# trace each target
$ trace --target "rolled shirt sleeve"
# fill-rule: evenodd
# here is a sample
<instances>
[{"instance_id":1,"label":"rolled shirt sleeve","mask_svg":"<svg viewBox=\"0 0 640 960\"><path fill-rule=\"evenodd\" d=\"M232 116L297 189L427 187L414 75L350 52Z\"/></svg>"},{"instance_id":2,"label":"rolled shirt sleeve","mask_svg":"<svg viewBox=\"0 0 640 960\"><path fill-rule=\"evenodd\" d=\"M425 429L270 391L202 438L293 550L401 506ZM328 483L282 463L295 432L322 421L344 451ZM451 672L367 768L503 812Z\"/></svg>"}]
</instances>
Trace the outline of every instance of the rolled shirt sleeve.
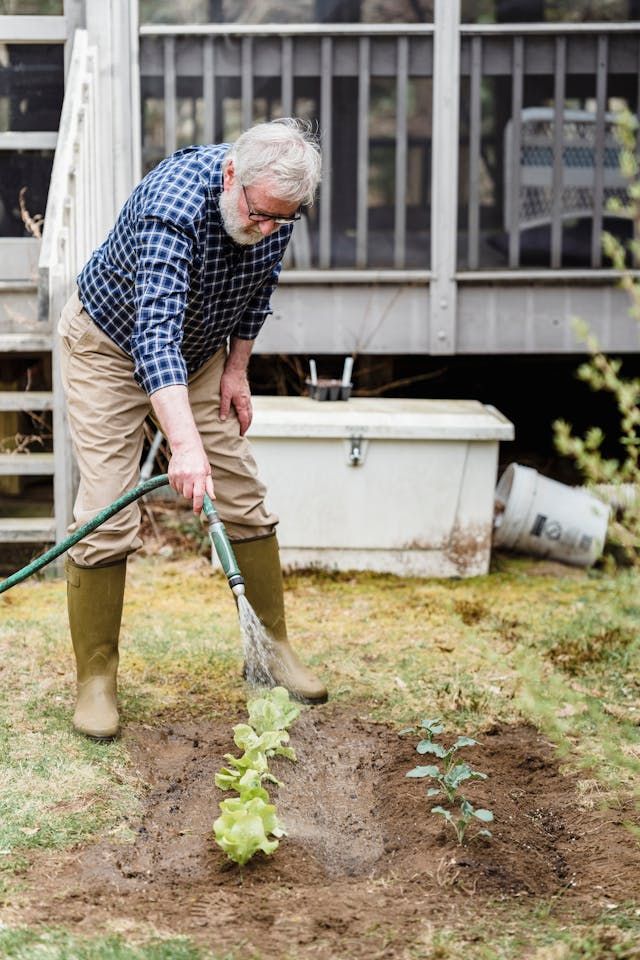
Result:
<instances>
[{"instance_id":1,"label":"rolled shirt sleeve","mask_svg":"<svg viewBox=\"0 0 640 960\"><path fill-rule=\"evenodd\" d=\"M136 316L131 338L131 352L134 362L134 375L136 380L149 395L166 386L187 384L187 369L181 350L185 309L187 302L194 241L182 227L155 216L145 216L139 220L136 232L137 264L135 278L135 302Z\"/></svg>"},{"instance_id":2,"label":"rolled shirt sleeve","mask_svg":"<svg viewBox=\"0 0 640 960\"><path fill-rule=\"evenodd\" d=\"M240 339L252 340L257 337L268 315L272 313L271 297L277 286L282 264L278 262L267 278L254 294L234 332L234 336Z\"/></svg>"}]
</instances>

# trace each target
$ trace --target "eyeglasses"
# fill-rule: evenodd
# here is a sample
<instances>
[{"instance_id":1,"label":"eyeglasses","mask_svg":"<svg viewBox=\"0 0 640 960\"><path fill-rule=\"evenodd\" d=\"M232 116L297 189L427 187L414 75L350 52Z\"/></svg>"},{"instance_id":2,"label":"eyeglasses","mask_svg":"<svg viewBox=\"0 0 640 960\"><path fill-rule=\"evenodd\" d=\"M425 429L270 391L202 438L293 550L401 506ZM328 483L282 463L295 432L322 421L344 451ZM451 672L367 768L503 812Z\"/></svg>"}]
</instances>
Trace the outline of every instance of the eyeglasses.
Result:
<instances>
[{"instance_id":1,"label":"eyeglasses","mask_svg":"<svg viewBox=\"0 0 640 960\"><path fill-rule=\"evenodd\" d=\"M261 212L252 209L248 198L245 186L241 185L248 211L248 218L253 222L259 223L264 222L272 222L279 225L289 224L299 221L302 215L301 209L289 216L283 215L274 215Z\"/></svg>"}]
</instances>

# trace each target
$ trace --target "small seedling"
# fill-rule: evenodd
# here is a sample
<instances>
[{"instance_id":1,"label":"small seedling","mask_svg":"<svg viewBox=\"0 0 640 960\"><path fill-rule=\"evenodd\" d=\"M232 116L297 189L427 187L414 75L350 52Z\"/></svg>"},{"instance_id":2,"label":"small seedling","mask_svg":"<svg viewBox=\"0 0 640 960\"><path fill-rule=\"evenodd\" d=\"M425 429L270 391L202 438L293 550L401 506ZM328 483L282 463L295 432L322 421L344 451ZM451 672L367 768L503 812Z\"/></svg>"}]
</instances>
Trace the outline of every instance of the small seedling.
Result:
<instances>
[{"instance_id":1,"label":"small seedling","mask_svg":"<svg viewBox=\"0 0 640 960\"><path fill-rule=\"evenodd\" d=\"M458 787L467 780L486 780L488 775L472 769L468 763L459 763L442 773L437 765L419 766L406 774L407 777L418 778L428 777L434 779L438 782L438 787L430 787L427 791L427 796L432 797L444 793L449 803L455 803L459 796Z\"/></svg>"},{"instance_id":2,"label":"small seedling","mask_svg":"<svg viewBox=\"0 0 640 960\"><path fill-rule=\"evenodd\" d=\"M457 817L449 810L441 806L432 807L432 812L443 816L453 826L459 843L462 844L468 827L474 818L486 823L493 820L492 812L482 808L476 810L460 791L461 785L466 782L487 779L487 775L474 769L467 762L456 762L458 751L477 745L478 741L469 737L461 736L448 748L437 742L432 738L445 730L440 719L422 721L420 728L409 728L403 732L426 732L426 736L417 744L416 751L422 755L430 754L442 761L442 769L436 764L417 766L405 775L409 778L431 778L438 784L427 789L427 797L444 796L449 804L459 806L460 813ZM483 829L476 835L491 836L490 830Z\"/></svg>"},{"instance_id":3,"label":"small seedling","mask_svg":"<svg viewBox=\"0 0 640 960\"><path fill-rule=\"evenodd\" d=\"M460 805L460 814L457 818L448 810L440 806L433 807L431 812L441 815L450 823L454 830L459 844L463 844L467 828L474 818L484 823L493 822L493 814L490 810L481 808L475 809L467 800L462 799ZM492 835L488 829L483 828L475 835L491 837Z\"/></svg>"},{"instance_id":4,"label":"small seedling","mask_svg":"<svg viewBox=\"0 0 640 960\"><path fill-rule=\"evenodd\" d=\"M423 719L418 728L414 727L405 728L400 731L400 735L419 732L423 736L425 741L432 741L434 736L438 735L444 731L444 727L440 718L435 718L431 719Z\"/></svg>"}]
</instances>

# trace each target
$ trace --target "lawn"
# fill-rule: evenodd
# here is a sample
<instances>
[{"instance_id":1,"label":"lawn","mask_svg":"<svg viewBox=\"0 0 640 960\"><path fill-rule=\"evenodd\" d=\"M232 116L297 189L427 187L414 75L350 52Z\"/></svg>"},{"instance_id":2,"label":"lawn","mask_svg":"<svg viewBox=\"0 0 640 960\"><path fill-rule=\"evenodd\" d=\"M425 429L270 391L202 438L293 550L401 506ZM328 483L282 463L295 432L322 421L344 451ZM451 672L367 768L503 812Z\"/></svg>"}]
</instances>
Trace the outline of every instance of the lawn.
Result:
<instances>
[{"instance_id":1,"label":"lawn","mask_svg":"<svg viewBox=\"0 0 640 960\"><path fill-rule=\"evenodd\" d=\"M276 764L282 785L272 792L288 834L271 858L259 853L243 870L225 859L210 830L223 796L212 780L233 745L231 726L246 715L238 622L226 580L194 551L151 548L130 563L121 650L120 693L124 733L116 743L93 743L72 733L73 666L67 633L64 583L54 580L30 581L0 596L2 788L0 826L0 956L28 960L183 960L267 958L432 958L436 960L592 960L640 957L640 816L638 802L640 755L640 573L582 572L546 562L496 556L490 576L464 581L437 581L362 574L295 573L285 580L290 632L309 663L329 681L330 703L304 712L290 731L299 762ZM463 757L488 776L467 788L472 804L494 811L491 839L471 828L462 847L443 818L432 813L427 780L406 778L407 771L432 759L415 753L419 735L399 732L432 717L442 717L445 745L464 734L480 741Z\"/></svg>"}]
</instances>

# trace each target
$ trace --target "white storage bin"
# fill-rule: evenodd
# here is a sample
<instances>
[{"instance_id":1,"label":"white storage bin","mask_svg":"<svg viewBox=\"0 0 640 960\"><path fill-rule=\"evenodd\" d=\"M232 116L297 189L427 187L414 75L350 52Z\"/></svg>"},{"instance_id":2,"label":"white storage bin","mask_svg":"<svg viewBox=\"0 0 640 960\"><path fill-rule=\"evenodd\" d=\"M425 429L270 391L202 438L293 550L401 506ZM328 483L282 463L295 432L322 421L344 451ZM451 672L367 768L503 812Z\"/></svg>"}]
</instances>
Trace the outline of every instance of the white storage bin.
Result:
<instances>
[{"instance_id":1,"label":"white storage bin","mask_svg":"<svg viewBox=\"0 0 640 960\"><path fill-rule=\"evenodd\" d=\"M317 566L328 569L354 569L433 577L472 576L487 573L490 555L499 441L513 439L513 425L494 408L475 401L380 399L352 399L347 402L316 402L307 398L255 397L254 421L249 434L262 478L268 487L267 505L281 517L278 532L283 564L290 567Z\"/></svg>"}]
</instances>

